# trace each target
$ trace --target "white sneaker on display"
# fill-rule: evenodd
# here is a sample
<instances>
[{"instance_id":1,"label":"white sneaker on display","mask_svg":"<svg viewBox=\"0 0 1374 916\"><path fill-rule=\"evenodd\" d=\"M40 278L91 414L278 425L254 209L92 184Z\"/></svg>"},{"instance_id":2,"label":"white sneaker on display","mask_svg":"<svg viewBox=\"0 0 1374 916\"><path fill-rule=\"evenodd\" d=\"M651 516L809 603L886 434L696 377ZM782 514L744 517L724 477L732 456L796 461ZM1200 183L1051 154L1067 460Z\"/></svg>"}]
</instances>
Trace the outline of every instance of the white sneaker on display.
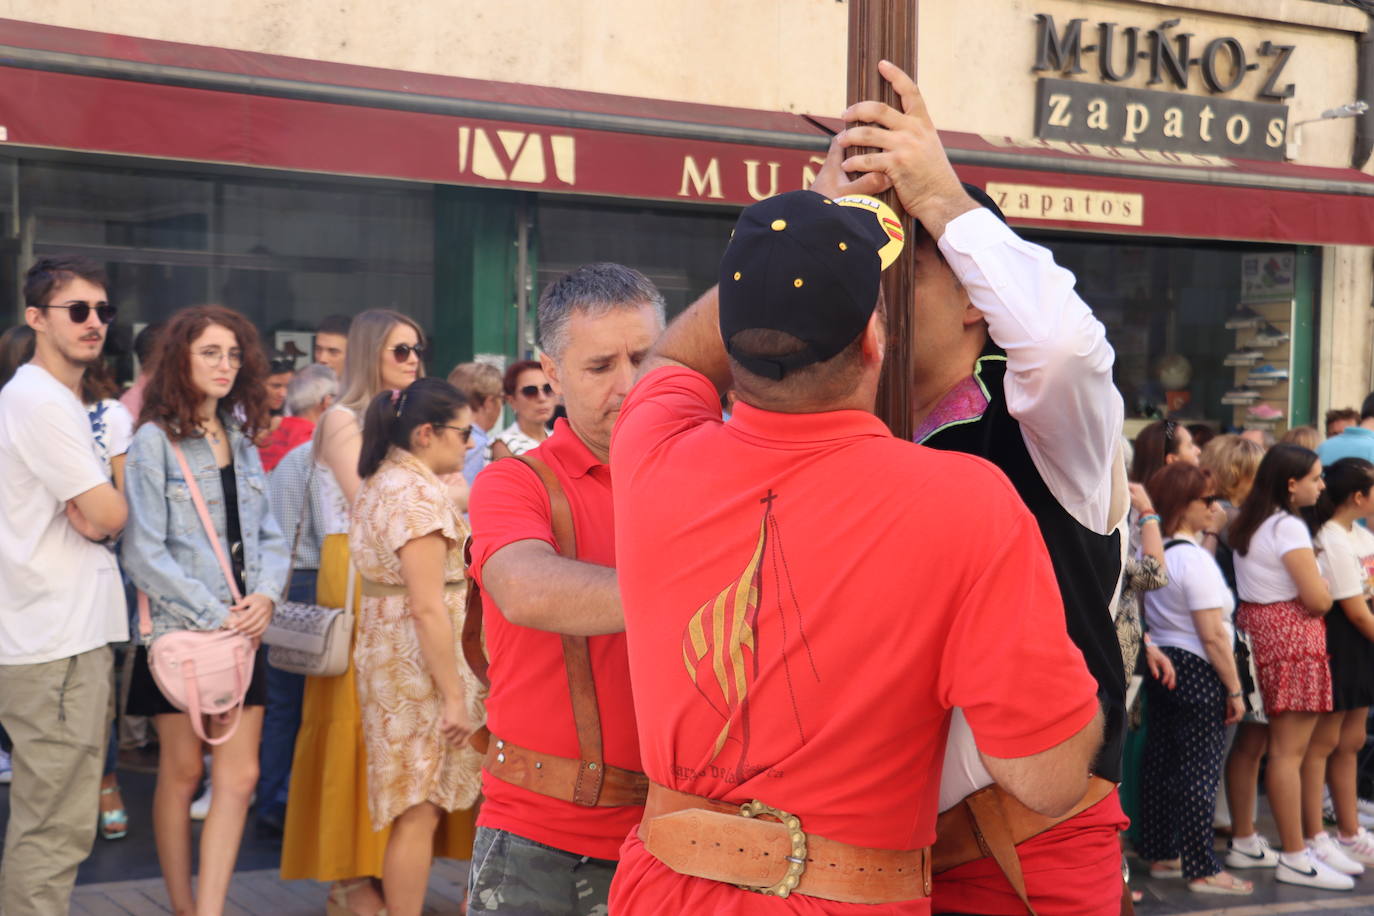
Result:
<instances>
[{"instance_id":1,"label":"white sneaker on display","mask_svg":"<svg viewBox=\"0 0 1374 916\"><path fill-rule=\"evenodd\" d=\"M1374 835L1361 826L1353 838L1338 838L1337 842L1340 849L1348 858L1367 866L1374 866Z\"/></svg>"},{"instance_id":2,"label":"white sneaker on display","mask_svg":"<svg viewBox=\"0 0 1374 916\"><path fill-rule=\"evenodd\" d=\"M1364 866L1344 853L1330 833L1323 832L1307 840L1307 850L1310 857L1343 874L1357 876L1364 873Z\"/></svg>"},{"instance_id":3,"label":"white sneaker on display","mask_svg":"<svg viewBox=\"0 0 1374 916\"><path fill-rule=\"evenodd\" d=\"M10 754L0 750L0 784L10 784L12 781L12 763Z\"/></svg>"},{"instance_id":4,"label":"white sneaker on display","mask_svg":"<svg viewBox=\"0 0 1374 916\"><path fill-rule=\"evenodd\" d=\"M1336 871L1325 864L1314 859L1306 853L1285 854L1279 857L1275 877L1278 882L1330 890L1351 890L1355 886L1353 877Z\"/></svg>"},{"instance_id":5,"label":"white sneaker on display","mask_svg":"<svg viewBox=\"0 0 1374 916\"><path fill-rule=\"evenodd\" d=\"M1234 869L1263 868L1273 868L1278 864L1279 856L1269 845L1264 837L1257 834L1247 838L1234 838L1229 842L1225 861L1226 867Z\"/></svg>"}]
</instances>

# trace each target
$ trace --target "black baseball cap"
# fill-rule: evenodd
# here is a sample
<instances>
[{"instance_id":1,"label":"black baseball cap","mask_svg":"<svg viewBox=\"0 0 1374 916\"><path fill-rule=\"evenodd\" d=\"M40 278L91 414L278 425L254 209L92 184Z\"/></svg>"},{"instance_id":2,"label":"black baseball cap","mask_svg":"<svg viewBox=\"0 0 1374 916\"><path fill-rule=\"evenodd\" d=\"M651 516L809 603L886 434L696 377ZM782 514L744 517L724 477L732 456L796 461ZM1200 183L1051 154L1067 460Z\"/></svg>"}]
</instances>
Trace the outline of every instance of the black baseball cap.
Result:
<instances>
[{"instance_id":1,"label":"black baseball cap","mask_svg":"<svg viewBox=\"0 0 1374 916\"><path fill-rule=\"evenodd\" d=\"M810 190L788 192L752 205L741 214L721 262L719 280L719 325L729 356L751 373L779 381L788 371L833 358L862 333L876 306L882 268L896 258L903 240L902 229L893 212L874 198L852 197L836 201ZM762 328L787 333L803 342L801 350L781 355L753 354L732 342L737 332Z\"/></svg>"}]
</instances>

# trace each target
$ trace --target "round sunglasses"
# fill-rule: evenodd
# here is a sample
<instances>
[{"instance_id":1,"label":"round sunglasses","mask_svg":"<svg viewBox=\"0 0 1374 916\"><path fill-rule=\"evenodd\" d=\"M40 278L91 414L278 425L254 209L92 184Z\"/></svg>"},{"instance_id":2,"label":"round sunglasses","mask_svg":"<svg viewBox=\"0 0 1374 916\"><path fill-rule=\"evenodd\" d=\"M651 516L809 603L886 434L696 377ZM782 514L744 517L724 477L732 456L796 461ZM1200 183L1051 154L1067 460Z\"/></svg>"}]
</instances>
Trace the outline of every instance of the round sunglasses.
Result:
<instances>
[{"instance_id":1,"label":"round sunglasses","mask_svg":"<svg viewBox=\"0 0 1374 916\"><path fill-rule=\"evenodd\" d=\"M422 345L401 344L391 348L390 349L397 363L407 363L413 352L418 360L423 360L426 350Z\"/></svg>"},{"instance_id":2,"label":"round sunglasses","mask_svg":"<svg viewBox=\"0 0 1374 916\"><path fill-rule=\"evenodd\" d=\"M71 321L76 324L83 324L88 320L93 306L86 302L78 302L67 305L49 305L44 308L57 308L67 310ZM107 303L102 303L94 306L94 310L101 323L107 325L113 321L117 313L117 308Z\"/></svg>"}]
</instances>

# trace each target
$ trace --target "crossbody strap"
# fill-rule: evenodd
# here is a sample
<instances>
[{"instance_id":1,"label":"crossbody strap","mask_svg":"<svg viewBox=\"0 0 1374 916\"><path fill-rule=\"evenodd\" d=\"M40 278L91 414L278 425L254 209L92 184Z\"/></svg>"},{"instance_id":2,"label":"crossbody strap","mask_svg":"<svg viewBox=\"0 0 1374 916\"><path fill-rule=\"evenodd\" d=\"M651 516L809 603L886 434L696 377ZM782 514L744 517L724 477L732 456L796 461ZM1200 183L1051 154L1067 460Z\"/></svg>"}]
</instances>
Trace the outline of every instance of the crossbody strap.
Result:
<instances>
[{"instance_id":1,"label":"crossbody strap","mask_svg":"<svg viewBox=\"0 0 1374 916\"><path fill-rule=\"evenodd\" d=\"M578 738L580 764L573 800L579 805L596 806L604 780L604 766L602 734L587 637L563 635L561 639L574 719ZM547 492L550 503L552 530L559 554L570 559L577 559L575 530L569 501L559 480L547 464L529 455L513 456L535 472ZM489 686L488 663L483 646L483 614L480 588L470 575L462 640L464 656L472 671L484 685ZM471 537L464 548L466 566L471 569Z\"/></svg>"},{"instance_id":2,"label":"crossbody strap","mask_svg":"<svg viewBox=\"0 0 1374 916\"><path fill-rule=\"evenodd\" d=\"M236 603L242 598L228 561L224 553L199 487L179 444L174 442L171 446L184 477L198 515L229 587L231 595ZM146 637L152 633L151 615L147 595L139 589L138 596L139 630L142 636Z\"/></svg>"},{"instance_id":3,"label":"crossbody strap","mask_svg":"<svg viewBox=\"0 0 1374 916\"><path fill-rule=\"evenodd\" d=\"M586 806L596 806L604 779L603 747L601 727L587 637L563 635L562 640L565 664L578 740L581 766L574 792L574 802ZM560 481L548 465L528 454L516 458L532 469L540 479L549 495L553 535L560 555L570 559L577 559L576 538L570 504Z\"/></svg>"}]
</instances>

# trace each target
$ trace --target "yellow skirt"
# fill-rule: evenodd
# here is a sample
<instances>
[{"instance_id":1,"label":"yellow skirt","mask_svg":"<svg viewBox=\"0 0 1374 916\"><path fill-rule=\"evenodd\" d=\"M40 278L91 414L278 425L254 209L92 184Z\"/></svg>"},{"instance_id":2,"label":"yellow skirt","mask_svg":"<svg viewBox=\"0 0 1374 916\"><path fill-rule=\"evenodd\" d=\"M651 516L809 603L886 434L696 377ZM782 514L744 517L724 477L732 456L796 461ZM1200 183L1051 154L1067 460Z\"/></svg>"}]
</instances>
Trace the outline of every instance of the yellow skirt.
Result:
<instances>
[{"instance_id":1,"label":"yellow skirt","mask_svg":"<svg viewBox=\"0 0 1374 916\"><path fill-rule=\"evenodd\" d=\"M370 821L366 777L366 751L351 655L349 671L334 678L306 678L301 723L295 747L282 850L281 874L287 880L335 881L364 876L380 877L389 829L374 833ZM316 601L323 606L342 607L346 596L348 559L347 535L327 535L322 548ZM435 856L469 860L472 851L474 811L460 810L444 816L435 834ZM361 590L355 586L355 628Z\"/></svg>"}]
</instances>

